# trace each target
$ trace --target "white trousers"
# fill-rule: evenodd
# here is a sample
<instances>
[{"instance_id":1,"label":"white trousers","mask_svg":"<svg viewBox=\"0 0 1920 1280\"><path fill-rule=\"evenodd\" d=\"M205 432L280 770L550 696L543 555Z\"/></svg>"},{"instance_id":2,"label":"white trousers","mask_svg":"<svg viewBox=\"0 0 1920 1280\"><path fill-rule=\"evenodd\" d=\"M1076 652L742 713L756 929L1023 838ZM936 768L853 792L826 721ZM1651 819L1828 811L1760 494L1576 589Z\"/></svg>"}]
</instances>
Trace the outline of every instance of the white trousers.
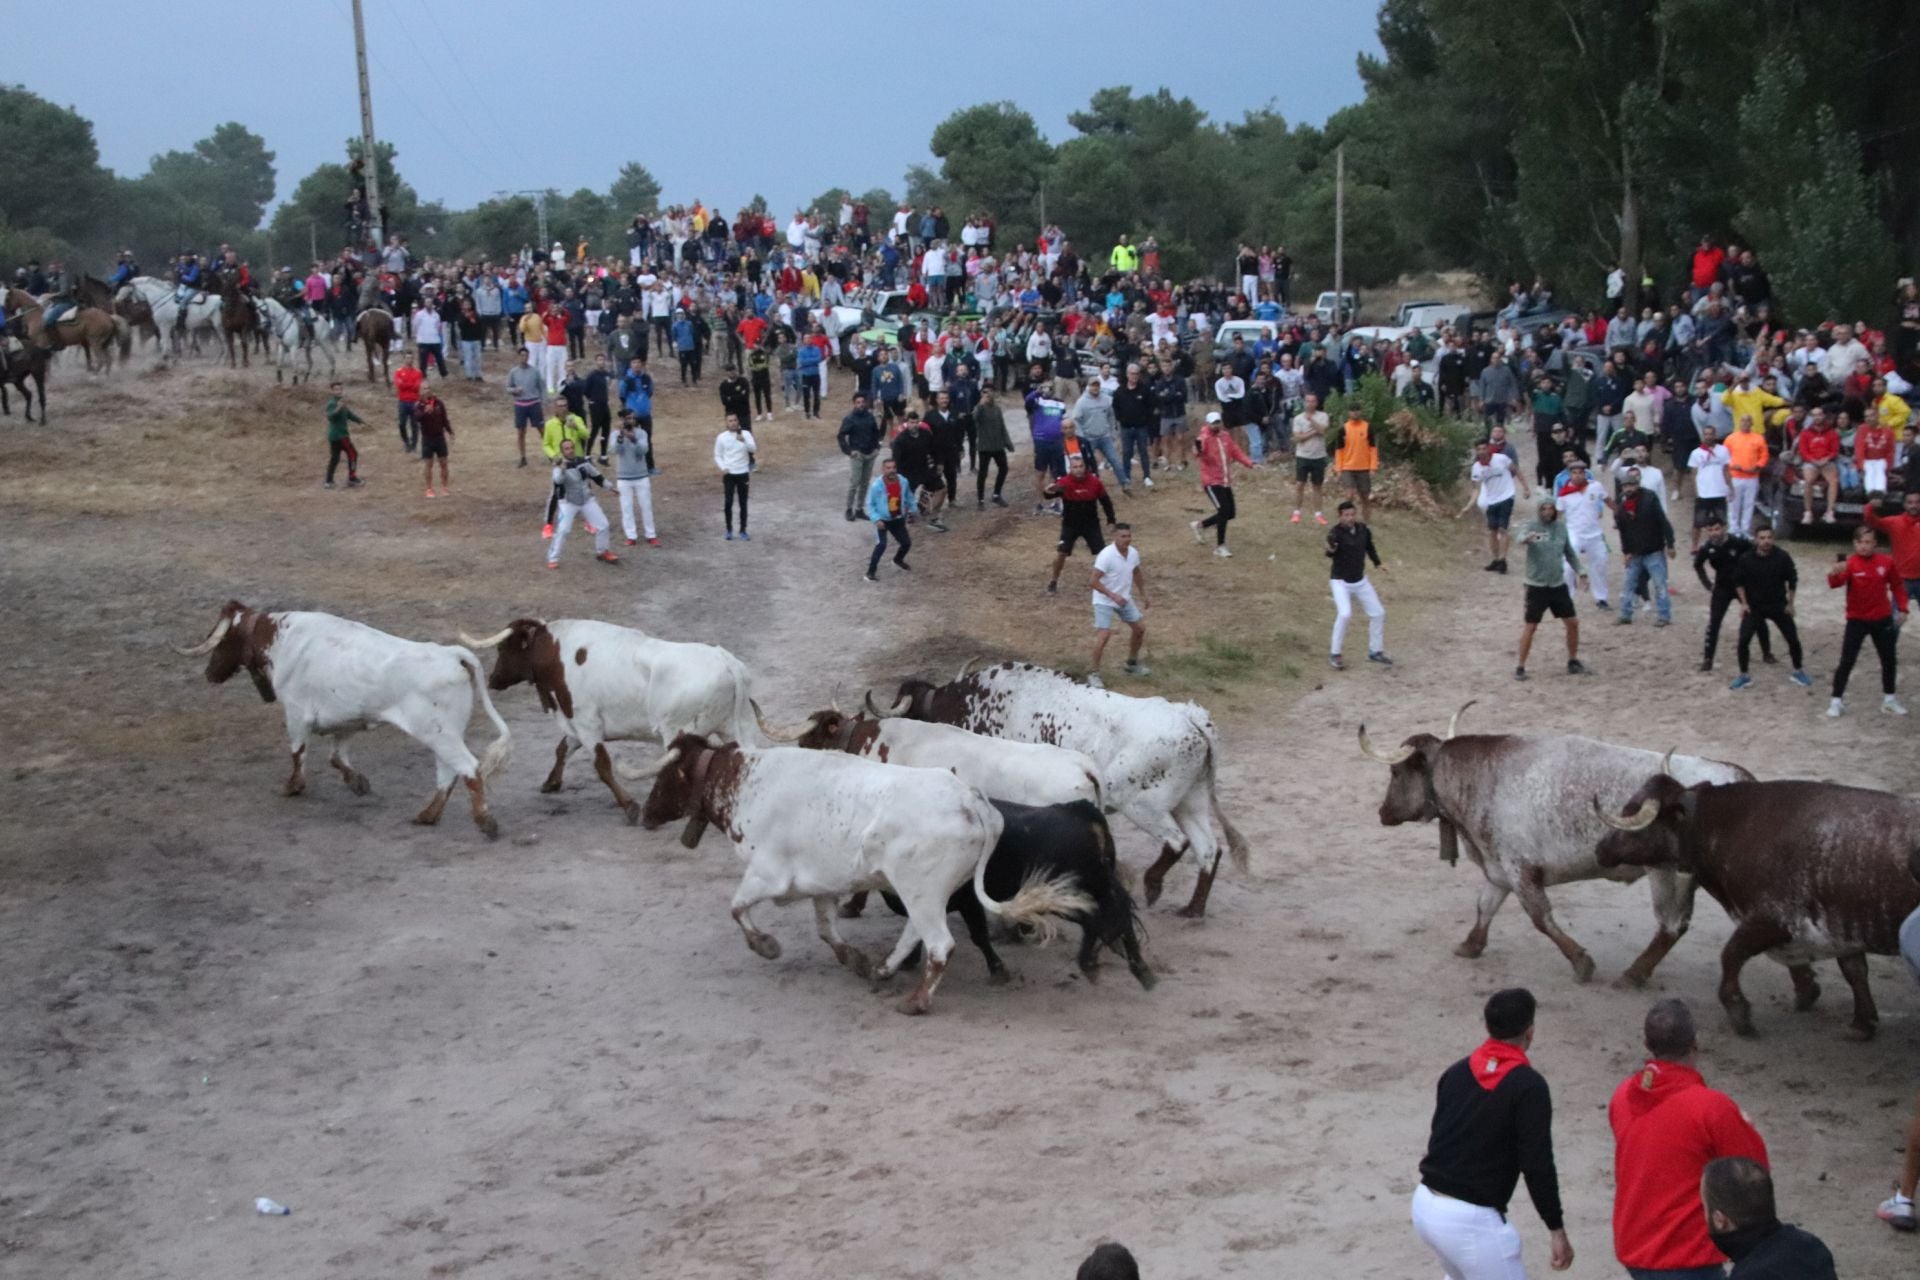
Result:
<instances>
[{"instance_id":1,"label":"white trousers","mask_svg":"<svg viewBox=\"0 0 1920 1280\"><path fill-rule=\"evenodd\" d=\"M630 266L636 269L640 267L642 255L641 249L637 246L629 247L629 258Z\"/></svg>"},{"instance_id":2,"label":"white trousers","mask_svg":"<svg viewBox=\"0 0 1920 1280\"><path fill-rule=\"evenodd\" d=\"M548 344L543 349L544 379L548 396L556 395L565 377L565 367L568 357L568 347L564 342L559 344Z\"/></svg>"},{"instance_id":3,"label":"white trousers","mask_svg":"<svg viewBox=\"0 0 1920 1280\"><path fill-rule=\"evenodd\" d=\"M1757 477L1732 479L1729 505L1728 526L1731 533L1744 537L1751 537L1752 523L1759 482Z\"/></svg>"},{"instance_id":4,"label":"white trousers","mask_svg":"<svg viewBox=\"0 0 1920 1280\"><path fill-rule=\"evenodd\" d=\"M1521 1254L1521 1242L1517 1230L1495 1210L1439 1195L1421 1184L1414 1193L1411 1212L1414 1230L1441 1262L1446 1280L1527 1280Z\"/></svg>"},{"instance_id":5,"label":"white trousers","mask_svg":"<svg viewBox=\"0 0 1920 1280\"><path fill-rule=\"evenodd\" d=\"M1861 468L1866 491L1885 493L1888 473L1888 462L1883 459L1873 459L1862 462Z\"/></svg>"},{"instance_id":6,"label":"white trousers","mask_svg":"<svg viewBox=\"0 0 1920 1280\"><path fill-rule=\"evenodd\" d=\"M562 500L559 504L558 518L548 552L548 564L557 563L567 536L577 515L584 518L587 528L594 534L596 554L609 551L609 523L596 498L590 496L584 505L575 505Z\"/></svg>"},{"instance_id":7,"label":"white trousers","mask_svg":"<svg viewBox=\"0 0 1920 1280\"><path fill-rule=\"evenodd\" d=\"M633 540L637 537L635 529L634 508L638 506L645 537L652 540L656 535L650 489L650 478L642 477L637 479L618 479L616 483L624 532L627 539Z\"/></svg>"},{"instance_id":8,"label":"white trousers","mask_svg":"<svg viewBox=\"0 0 1920 1280\"><path fill-rule=\"evenodd\" d=\"M1342 653L1344 635L1353 610L1353 603L1357 600L1368 618L1369 642L1369 653L1381 652L1384 648L1384 626L1385 610L1371 582L1363 577L1358 583L1348 583L1336 578L1329 580L1336 610L1336 616L1332 630L1330 653L1337 656Z\"/></svg>"},{"instance_id":9,"label":"white trousers","mask_svg":"<svg viewBox=\"0 0 1920 1280\"><path fill-rule=\"evenodd\" d=\"M1609 594L1607 577L1609 564L1607 545L1603 535L1596 533L1573 538L1571 544L1587 569L1592 597L1597 606L1607 607ZM1577 578L1570 564L1565 569L1566 584L1571 595L1577 591Z\"/></svg>"},{"instance_id":10,"label":"white trousers","mask_svg":"<svg viewBox=\"0 0 1920 1280\"><path fill-rule=\"evenodd\" d=\"M1258 286L1259 282L1257 275L1244 275L1240 277L1241 292L1248 302L1250 306L1259 300Z\"/></svg>"}]
</instances>

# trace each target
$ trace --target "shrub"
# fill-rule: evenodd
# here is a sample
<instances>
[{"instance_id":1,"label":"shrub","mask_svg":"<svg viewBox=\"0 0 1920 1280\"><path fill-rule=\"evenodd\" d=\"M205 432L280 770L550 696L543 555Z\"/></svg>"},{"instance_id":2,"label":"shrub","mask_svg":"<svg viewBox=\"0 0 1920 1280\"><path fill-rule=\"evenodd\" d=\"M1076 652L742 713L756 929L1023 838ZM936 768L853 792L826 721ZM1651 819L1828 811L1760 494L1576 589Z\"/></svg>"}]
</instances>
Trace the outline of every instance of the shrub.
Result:
<instances>
[{"instance_id":1,"label":"shrub","mask_svg":"<svg viewBox=\"0 0 1920 1280\"><path fill-rule=\"evenodd\" d=\"M1402 463L1437 493L1451 490L1464 475L1472 447L1479 434L1477 425L1465 419L1443 416L1437 410L1411 407L1394 395L1389 379L1376 373L1363 378L1353 393L1332 395L1326 407L1332 422L1336 424L1330 447L1337 447L1338 424L1345 420L1349 406L1357 404L1363 416L1372 423L1383 466Z\"/></svg>"}]
</instances>

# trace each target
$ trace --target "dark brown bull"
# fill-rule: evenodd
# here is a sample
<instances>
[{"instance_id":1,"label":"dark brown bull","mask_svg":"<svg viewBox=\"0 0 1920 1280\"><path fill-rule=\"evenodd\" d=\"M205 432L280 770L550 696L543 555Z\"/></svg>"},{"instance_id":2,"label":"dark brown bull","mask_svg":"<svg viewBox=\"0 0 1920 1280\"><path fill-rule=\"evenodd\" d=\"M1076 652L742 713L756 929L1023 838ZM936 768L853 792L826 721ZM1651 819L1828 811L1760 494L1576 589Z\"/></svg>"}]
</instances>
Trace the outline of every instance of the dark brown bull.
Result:
<instances>
[{"instance_id":1,"label":"dark brown bull","mask_svg":"<svg viewBox=\"0 0 1920 1280\"><path fill-rule=\"evenodd\" d=\"M1723 951L1719 997L1737 1033L1753 1035L1751 1008L1738 981L1743 965L1764 952L1790 967L1798 1010L1810 1010L1820 994L1809 961L1834 956L1855 997L1851 1036L1871 1039L1879 1021L1868 983L1866 954L1896 954L1899 926L1920 904L1920 804L1878 791L1804 780L1686 785L1662 773L1648 778L1617 816L1601 811L1611 829L1597 845L1596 858L1602 866L1670 867L1691 874L1737 924Z\"/></svg>"}]
</instances>

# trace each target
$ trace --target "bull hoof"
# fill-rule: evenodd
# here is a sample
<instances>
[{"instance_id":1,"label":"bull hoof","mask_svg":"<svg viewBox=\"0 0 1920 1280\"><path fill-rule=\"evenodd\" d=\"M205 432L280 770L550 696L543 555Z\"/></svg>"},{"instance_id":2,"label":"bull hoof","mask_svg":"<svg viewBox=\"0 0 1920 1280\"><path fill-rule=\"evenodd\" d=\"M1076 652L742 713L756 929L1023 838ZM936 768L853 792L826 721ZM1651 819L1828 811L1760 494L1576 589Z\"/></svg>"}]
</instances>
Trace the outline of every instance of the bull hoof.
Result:
<instances>
[{"instance_id":1,"label":"bull hoof","mask_svg":"<svg viewBox=\"0 0 1920 1280\"><path fill-rule=\"evenodd\" d=\"M1812 1010L1820 999L1821 989L1817 983L1811 983L1795 992L1794 1007L1795 1012L1807 1012Z\"/></svg>"},{"instance_id":2,"label":"bull hoof","mask_svg":"<svg viewBox=\"0 0 1920 1280\"><path fill-rule=\"evenodd\" d=\"M1726 1005L1726 1011L1731 1027L1737 1035L1750 1038L1756 1034L1749 1007L1742 1005Z\"/></svg>"},{"instance_id":3,"label":"bull hoof","mask_svg":"<svg viewBox=\"0 0 1920 1280\"><path fill-rule=\"evenodd\" d=\"M630 826L638 825L641 815L641 804L636 800L630 800L622 807L625 815L626 824Z\"/></svg>"},{"instance_id":4,"label":"bull hoof","mask_svg":"<svg viewBox=\"0 0 1920 1280\"><path fill-rule=\"evenodd\" d=\"M1156 987L1159 980L1156 974L1149 969L1143 967L1132 970L1133 975L1144 990L1151 991Z\"/></svg>"},{"instance_id":5,"label":"bull hoof","mask_svg":"<svg viewBox=\"0 0 1920 1280\"><path fill-rule=\"evenodd\" d=\"M778 959L781 954L781 945L772 935L762 934L748 936L748 945L753 952L765 959L772 960Z\"/></svg>"},{"instance_id":6,"label":"bull hoof","mask_svg":"<svg viewBox=\"0 0 1920 1280\"><path fill-rule=\"evenodd\" d=\"M1453 948L1453 954L1460 958L1475 959L1481 957L1485 949L1485 942L1475 940L1470 938Z\"/></svg>"},{"instance_id":7,"label":"bull hoof","mask_svg":"<svg viewBox=\"0 0 1920 1280\"><path fill-rule=\"evenodd\" d=\"M562 788L562 781L552 778L547 778L538 789L540 794L550 794L559 792Z\"/></svg>"},{"instance_id":8,"label":"bull hoof","mask_svg":"<svg viewBox=\"0 0 1920 1280\"><path fill-rule=\"evenodd\" d=\"M838 919L857 919L862 917L864 909L864 903L850 900L840 905L837 912Z\"/></svg>"},{"instance_id":9,"label":"bull hoof","mask_svg":"<svg viewBox=\"0 0 1920 1280\"><path fill-rule=\"evenodd\" d=\"M1583 952L1577 958L1573 959L1572 964L1577 982L1584 984L1590 981L1594 975L1596 966L1591 956Z\"/></svg>"},{"instance_id":10,"label":"bull hoof","mask_svg":"<svg viewBox=\"0 0 1920 1280\"><path fill-rule=\"evenodd\" d=\"M1849 1026L1845 1033L1847 1039L1856 1042L1864 1042L1873 1040L1877 1033L1877 1024L1866 1024L1854 1023Z\"/></svg>"},{"instance_id":11,"label":"bull hoof","mask_svg":"<svg viewBox=\"0 0 1920 1280\"><path fill-rule=\"evenodd\" d=\"M346 784L351 793L356 796L364 797L371 793L371 785L369 780L363 773L355 772L347 777Z\"/></svg>"},{"instance_id":12,"label":"bull hoof","mask_svg":"<svg viewBox=\"0 0 1920 1280\"><path fill-rule=\"evenodd\" d=\"M992 986L1008 986L1012 979L1012 971L1004 967L990 971L987 981Z\"/></svg>"},{"instance_id":13,"label":"bull hoof","mask_svg":"<svg viewBox=\"0 0 1920 1280\"><path fill-rule=\"evenodd\" d=\"M430 826L437 825L438 815L423 811L411 820L415 825Z\"/></svg>"},{"instance_id":14,"label":"bull hoof","mask_svg":"<svg viewBox=\"0 0 1920 1280\"><path fill-rule=\"evenodd\" d=\"M900 1013L911 1016L924 1016L930 1012L931 1002L930 998L922 995L916 991L900 1001L896 1007Z\"/></svg>"},{"instance_id":15,"label":"bull hoof","mask_svg":"<svg viewBox=\"0 0 1920 1280\"><path fill-rule=\"evenodd\" d=\"M283 786L283 795L287 797L296 797L302 795L305 789L304 779L291 780Z\"/></svg>"},{"instance_id":16,"label":"bull hoof","mask_svg":"<svg viewBox=\"0 0 1920 1280\"><path fill-rule=\"evenodd\" d=\"M1614 989L1624 991L1643 989L1648 979L1647 975L1630 968L1624 972L1611 984Z\"/></svg>"},{"instance_id":17,"label":"bull hoof","mask_svg":"<svg viewBox=\"0 0 1920 1280\"><path fill-rule=\"evenodd\" d=\"M489 813L476 818L476 826L489 840L498 839L499 827L496 819Z\"/></svg>"},{"instance_id":18,"label":"bull hoof","mask_svg":"<svg viewBox=\"0 0 1920 1280\"><path fill-rule=\"evenodd\" d=\"M1162 895L1164 874L1156 874L1156 869L1150 869L1144 875L1142 881L1144 888L1144 898L1146 905L1153 906Z\"/></svg>"},{"instance_id":19,"label":"bull hoof","mask_svg":"<svg viewBox=\"0 0 1920 1280\"><path fill-rule=\"evenodd\" d=\"M1079 966L1081 972L1090 985L1097 984L1100 976L1098 966L1093 964Z\"/></svg>"},{"instance_id":20,"label":"bull hoof","mask_svg":"<svg viewBox=\"0 0 1920 1280\"><path fill-rule=\"evenodd\" d=\"M840 962L859 978L871 980L874 967L870 957L860 949L849 945L838 949L837 956Z\"/></svg>"},{"instance_id":21,"label":"bull hoof","mask_svg":"<svg viewBox=\"0 0 1920 1280\"><path fill-rule=\"evenodd\" d=\"M1184 919L1201 920L1205 918L1205 905L1197 906L1190 904L1175 912L1176 916Z\"/></svg>"}]
</instances>

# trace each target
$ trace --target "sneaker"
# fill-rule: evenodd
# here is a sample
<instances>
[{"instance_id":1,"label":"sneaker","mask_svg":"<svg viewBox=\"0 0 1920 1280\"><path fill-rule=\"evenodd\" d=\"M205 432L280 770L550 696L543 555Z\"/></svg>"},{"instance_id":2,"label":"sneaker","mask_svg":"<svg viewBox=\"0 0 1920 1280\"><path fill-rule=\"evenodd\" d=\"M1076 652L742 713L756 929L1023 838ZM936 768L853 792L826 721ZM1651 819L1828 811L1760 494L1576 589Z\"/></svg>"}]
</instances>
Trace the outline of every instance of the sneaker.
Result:
<instances>
[{"instance_id":1,"label":"sneaker","mask_svg":"<svg viewBox=\"0 0 1920 1280\"><path fill-rule=\"evenodd\" d=\"M1524 682L1529 679L1528 674L1523 666L1516 666L1514 673L1515 680Z\"/></svg>"},{"instance_id":2,"label":"sneaker","mask_svg":"<svg viewBox=\"0 0 1920 1280\"><path fill-rule=\"evenodd\" d=\"M350 489L354 489L363 488L365 484L364 480L355 477L349 479L346 486Z\"/></svg>"},{"instance_id":3,"label":"sneaker","mask_svg":"<svg viewBox=\"0 0 1920 1280\"><path fill-rule=\"evenodd\" d=\"M943 533L949 531L949 527L942 521L934 518L929 518L926 526L934 531Z\"/></svg>"},{"instance_id":4,"label":"sneaker","mask_svg":"<svg viewBox=\"0 0 1920 1280\"><path fill-rule=\"evenodd\" d=\"M323 489L329 490L333 490L337 487L334 481L323 481Z\"/></svg>"},{"instance_id":5,"label":"sneaker","mask_svg":"<svg viewBox=\"0 0 1920 1280\"><path fill-rule=\"evenodd\" d=\"M610 550L598 553L596 558L603 562L610 564L615 564L619 563L620 557Z\"/></svg>"},{"instance_id":6,"label":"sneaker","mask_svg":"<svg viewBox=\"0 0 1920 1280\"><path fill-rule=\"evenodd\" d=\"M989 499L993 505L1004 508L1008 505L1001 495L995 494Z\"/></svg>"},{"instance_id":7,"label":"sneaker","mask_svg":"<svg viewBox=\"0 0 1920 1280\"><path fill-rule=\"evenodd\" d=\"M1085 679L1085 683L1089 687L1097 689L1105 689L1104 681L1098 671L1088 673Z\"/></svg>"},{"instance_id":8,"label":"sneaker","mask_svg":"<svg viewBox=\"0 0 1920 1280\"><path fill-rule=\"evenodd\" d=\"M1154 488L1154 482L1150 476L1143 476L1143 484L1146 489L1150 489Z\"/></svg>"},{"instance_id":9,"label":"sneaker","mask_svg":"<svg viewBox=\"0 0 1920 1280\"><path fill-rule=\"evenodd\" d=\"M1289 523L1295 525L1302 523L1302 513L1297 509L1292 512Z\"/></svg>"},{"instance_id":10,"label":"sneaker","mask_svg":"<svg viewBox=\"0 0 1920 1280\"><path fill-rule=\"evenodd\" d=\"M1790 682L1801 688L1810 688L1812 683L1810 676L1804 670L1796 669L1788 677Z\"/></svg>"},{"instance_id":11,"label":"sneaker","mask_svg":"<svg viewBox=\"0 0 1920 1280\"><path fill-rule=\"evenodd\" d=\"M911 566L902 560L895 560L896 569L906 572L911 572Z\"/></svg>"},{"instance_id":12,"label":"sneaker","mask_svg":"<svg viewBox=\"0 0 1920 1280\"><path fill-rule=\"evenodd\" d=\"M1124 665L1124 669L1127 674L1139 677L1144 677L1151 674L1151 669L1145 665L1135 661L1129 660Z\"/></svg>"},{"instance_id":13,"label":"sneaker","mask_svg":"<svg viewBox=\"0 0 1920 1280\"><path fill-rule=\"evenodd\" d=\"M1189 527L1197 544L1204 545L1204 536L1200 520L1189 521Z\"/></svg>"},{"instance_id":14,"label":"sneaker","mask_svg":"<svg viewBox=\"0 0 1920 1280\"><path fill-rule=\"evenodd\" d=\"M1776 665L1778 660L1774 654L1768 653L1762 653L1762 663L1768 665Z\"/></svg>"},{"instance_id":15,"label":"sneaker","mask_svg":"<svg viewBox=\"0 0 1920 1280\"><path fill-rule=\"evenodd\" d=\"M1631 625L1632 621L1631 616L1624 614L1620 614L1616 619L1616 625L1622 626Z\"/></svg>"},{"instance_id":16,"label":"sneaker","mask_svg":"<svg viewBox=\"0 0 1920 1280\"><path fill-rule=\"evenodd\" d=\"M1498 572L1499 561L1495 559L1486 563L1483 567L1483 571L1490 572Z\"/></svg>"},{"instance_id":17,"label":"sneaker","mask_svg":"<svg viewBox=\"0 0 1920 1280\"><path fill-rule=\"evenodd\" d=\"M425 497L428 499L432 499L436 497L435 489L429 488L425 490Z\"/></svg>"},{"instance_id":18,"label":"sneaker","mask_svg":"<svg viewBox=\"0 0 1920 1280\"><path fill-rule=\"evenodd\" d=\"M847 509L844 514L846 522L855 522L859 518L852 509Z\"/></svg>"},{"instance_id":19,"label":"sneaker","mask_svg":"<svg viewBox=\"0 0 1920 1280\"><path fill-rule=\"evenodd\" d=\"M1375 651L1368 654L1366 658L1369 662L1385 666L1393 666L1393 660L1383 651Z\"/></svg>"},{"instance_id":20,"label":"sneaker","mask_svg":"<svg viewBox=\"0 0 1920 1280\"><path fill-rule=\"evenodd\" d=\"M1901 1195L1897 1192L1879 1205L1876 1211L1877 1217L1897 1231L1910 1232L1916 1230L1916 1219L1913 1201Z\"/></svg>"},{"instance_id":21,"label":"sneaker","mask_svg":"<svg viewBox=\"0 0 1920 1280\"><path fill-rule=\"evenodd\" d=\"M547 570L557 570L559 567L557 561L548 561L545 566Z\"/></svg>"},{"instance_id":22,"label":"sneaker","mask_svg":"<svg viewBox=\"0 0 1920 1280\"><path fill-rule=\"evenodd\" d=\"M637 545L637 540L630 537L624 539L624 545L631 547Z\"/></svg>"},{"instance_id":23,"label":"sneaker","mask_svg":"<svg viewBox=\"0 0 1920 1280\"><path fill-rule=\"evenodd\" d=\"M735 539L735 534L730 530L725 533L724 540L731 541Z\"/></svg>"},{"instance_id":24,"label":"sneaker","mask_svg":"<svg viewBox=\"0 0 1920 1280\"><path fill-rule=\"evenodd\" d=\"M660 548L662 544L660 540L656 537L648 537L646 540L648 546L655 548Z\"/></svg>"},{"instance_id":25,"label":"sneaker","mask_svg":"<svg viewBox=\"0 0 1920 1280\"><path fill-rule=\"evenodd\" d=\"M609 457L604 453L598 457L596 464L603 467L609 465Z\"/></svg>"},{"instance_id":26,"label":"sneaker","mask_svg":"<svg viewBox=\"0 0 1920 1280\"><path fill-rule=\"evenodd\" d=\"M1592 674L1590 670L1584 663L1577 659L1570 659L1567 664L1567 674L1577 676L1584 676Z\"/></svg>"},{"instance_id":27,"label":"sneaker","mask_svg":"<svg viewBox=\"0 0 1920 1280\"><path fill-rule=\"evenodd\" d=\"M1328 523L1323 514L1317 511L1314 518L1317 525L1325 527Z\"/></svg>"},{"instance_id":28,"label":"sneaker","mask_svg":"<svg viewBox=\"0 0 1920 1280\"><path fill-rule=\"evenodd\" d=\"M1222 544L1215 547L1214 551L1214 555L1219 558L1231 558L1232 553L1226 545Z\"/></svg>"},{"instance_id":29,"label":"sneaker","mask_svg":"<svg viewBox=\"0 0 1920 1280\"><path fill-rule=\"evenodd\" d=\"M1729 690L1736 691L1746 689L1755 682L1749 673L1741 672L1729 683Z\"/></svg>"},{"instance_id":30,"label":"sneaker","mask_svg":"<svg viewBox=\"0 0 1920 1280\"><path fill-rule=\"evenodd\" d=\"M1049 595L1057 595L1057 580L1050 580L1045 588L1045 593Z\"/></svg>"},{"instance_id":31,"label":"sneaker","mask_svg":"<svg viewBox=\"0 0 1920 1280\"><path fill-rule=\"evenodd\" d=\"M1343 671L1346 669L1342 655L1336 654L1331 654L1329 660L1330 667L1335 671Z\"/></svg>"},{"instance_id":32,"label":"sneaker","mask_svg":"<svg viewBox=\"0 0 1920 1280\"><path fill-rule=\"evenodd\" d=\"M549 540L553 537L554 531L553 525L549 523L543 526L541 537L545 540Z\"/></svg>"},{"instance_id":33,"label":"sneaker","mask_svg":"<svg viewBox=\"0 0 1920 1280\"><path fill-rule=\"evenodd\" d=\"M1844 713L1845 707L1843 699L1839 697L1834 697L1830 699L1826 715L1830 718L1838 718Z\"/></svg>"},{"instance_id":34,"label":"sneaker","mask_svg":"<svg viewBox=\"0 0 1920 1280\"><path fill-rule=\"evenodd\" d=\"M1701 673L1709 673L1713 670L1711 661L1703 661L1697 666L1696 670Z\"/></svg>"},{"instance_id":35,"label":"sneaker","mask_svg":"<svg viewBox=\"0 0 1920 1280\"><path fill-rule=\"evenodd\" d=\"M1657 628L1662 628L1671 625L1671 619L1662 617L1656 617L1653 625Z\"/></svg>"},{"instance_id":36,"label":"sneaker","mask_svg":"<svg viewBox=\"0 0 1920 1280\"><path fill-rule=\"evenodd\" d=\"M1882 711L1892 715L1904 717L1908 714L1906 709L1895 695L1890 694L1883 696Z\"/></svg>"},{"instance_id":37,"label":"sneaker","mask_svg":"<svg viewBox=\"0 0 1920 1280\"><path fill-rule=\"evenodd\" d=\"M739 538L743 541L751 541L750 533L743 529L740 531Z\"/></svg>"},{"instance_id":38,"label":"sneaker","mask_svg":"<svg viewBox=\"0 0 1920 1280\"><path fill-rule=\"evenodd\" d=\"M1508 563L1506 559L1502 558L1496 562L1495 572L1504 575L1508 573Z\"/></svg>"},{"instance_id":39,"label":"sneaker","mask_svg":"<svg viewBox=\"0 0 1920 1280\"><path fill-rule=\"evenodd\" d=\"M524 456L519 459L518 464L518 468L524 468L528 466L528 461Z\"/></svg>"},{"instance_id":40,"label":"sneaker","mask_svg":"<svg viewBox=\"0 0 1920 1280\"><path fill-rule=\"evenodd\" d=\"M877 583L878 579L876 575L872 573L863 574L863 580L868 583Z\"/></svg>"}]
</instances>

